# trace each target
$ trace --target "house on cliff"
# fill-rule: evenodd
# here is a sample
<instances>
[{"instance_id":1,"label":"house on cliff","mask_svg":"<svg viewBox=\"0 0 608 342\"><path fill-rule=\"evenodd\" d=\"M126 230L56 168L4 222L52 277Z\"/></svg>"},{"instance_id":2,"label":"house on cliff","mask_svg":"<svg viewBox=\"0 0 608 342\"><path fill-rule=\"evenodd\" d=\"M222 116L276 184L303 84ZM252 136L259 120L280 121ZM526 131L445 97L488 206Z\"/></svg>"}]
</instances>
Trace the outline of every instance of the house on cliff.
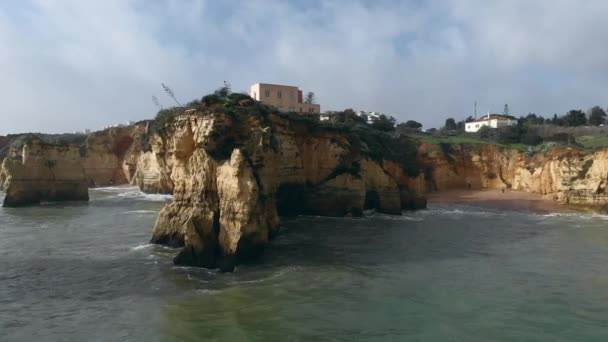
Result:
<instances>
[{"instance_id":1,"label":"house on cliff","mask_svg":"<svg viewBox=\"0 0 608 342\"><path fill-rule=\"evenodd\" d=\"M256 83L250 87L250 96L254 99L268 105L275 106L279 111L286 112L311 113L321 113L320 105L316 103L310 103L303 100L303 95L302 90L295 86L261 83Z\"/></svg>"},{"instance_id":2,"label":"house on cliff","mask_svg":"<svg viewBox=\"0 0 608 342\"><path fill-rule=\"evenodd\" d=\"M482 127L487 126L491 128L497 128L515 125L517 124L517 120L512 116L496 114L492 114L488 113L487 115L465 124L465 131L473 133L479 131Z\"/></svg>"}]
</instances>

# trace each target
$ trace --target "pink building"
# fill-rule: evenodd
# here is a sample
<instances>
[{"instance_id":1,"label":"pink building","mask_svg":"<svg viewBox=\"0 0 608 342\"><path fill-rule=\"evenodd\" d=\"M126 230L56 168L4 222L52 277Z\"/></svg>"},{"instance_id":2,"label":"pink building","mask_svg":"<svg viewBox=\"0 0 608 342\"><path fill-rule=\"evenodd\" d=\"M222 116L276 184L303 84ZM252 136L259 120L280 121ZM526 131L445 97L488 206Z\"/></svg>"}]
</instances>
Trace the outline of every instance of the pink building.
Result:
<instances>
[{"instance_id":1,"label":"pink building","mask_svg":"<svg viewBox=\"0 0 608 342\"><path fill-rule=\"evenodd\" d=\"M287 112L312 113L320 113L320 105L315 103L304 103L302 90L297 87L293 86L282 85L262 83L258 83L251 86L250 91L250 96L255 99L265 104L277 107L278 111Z\"/></svg>"}]
</instances>

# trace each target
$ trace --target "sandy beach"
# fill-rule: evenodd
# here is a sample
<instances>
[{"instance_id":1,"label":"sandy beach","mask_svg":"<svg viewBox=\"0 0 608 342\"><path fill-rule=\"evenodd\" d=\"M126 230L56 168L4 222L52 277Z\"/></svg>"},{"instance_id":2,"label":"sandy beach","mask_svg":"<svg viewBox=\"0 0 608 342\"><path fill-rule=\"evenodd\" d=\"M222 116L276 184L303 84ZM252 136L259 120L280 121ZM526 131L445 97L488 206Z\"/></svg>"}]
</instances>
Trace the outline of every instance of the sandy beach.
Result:
<instances>
[{"instance_id":1,"label":"sandy beach","mask_svg":"<svg viewBox=\"0 0 608 342\"><path fill-rule=\"evenodd\" d=\"M477 205L520 211L528 211L538 213L569 212L576 212L576 210L546 198L538 194L517 191L507 190L503 193L500 189L486 189L484 190L452 190L435 192L426 194L429 203L469 203Z\"/></svg>"}]
</instances>

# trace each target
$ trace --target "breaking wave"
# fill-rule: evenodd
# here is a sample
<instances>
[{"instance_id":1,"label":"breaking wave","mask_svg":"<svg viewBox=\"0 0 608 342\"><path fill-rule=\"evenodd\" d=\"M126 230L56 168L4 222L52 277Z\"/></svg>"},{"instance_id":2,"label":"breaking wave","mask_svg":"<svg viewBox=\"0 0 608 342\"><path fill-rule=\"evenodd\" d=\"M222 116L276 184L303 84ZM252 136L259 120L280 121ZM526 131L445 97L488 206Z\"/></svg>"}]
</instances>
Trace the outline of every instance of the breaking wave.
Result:
<instances>
[{"instance_id":1,"label":"breaking wave","mask_svg":"<svg viewBox=\"0 0 608 342\"><path fill-rule=\"evenodd\" d=\"M131 211L127 211L120 214L131 214L135 213L140 214L144 214L151 213L155 214L159 211L151 210L135 210Z\"/></svg>"},{"instance_id":2,"label":"breaking wave","mask_svg":"<svg viewBox=\"0 0 608 342\"><path fill-rule=\"evenodd\" d=\"M136 186L115 186L113 187L106 187L92 188L88 190L92 191L99 199L105 200L112 199L131 199L149 201L160 202L164 202L169 201L173 199L173 195L169 194L148 194L143 192Z\"/></svg>"}]
</instances>

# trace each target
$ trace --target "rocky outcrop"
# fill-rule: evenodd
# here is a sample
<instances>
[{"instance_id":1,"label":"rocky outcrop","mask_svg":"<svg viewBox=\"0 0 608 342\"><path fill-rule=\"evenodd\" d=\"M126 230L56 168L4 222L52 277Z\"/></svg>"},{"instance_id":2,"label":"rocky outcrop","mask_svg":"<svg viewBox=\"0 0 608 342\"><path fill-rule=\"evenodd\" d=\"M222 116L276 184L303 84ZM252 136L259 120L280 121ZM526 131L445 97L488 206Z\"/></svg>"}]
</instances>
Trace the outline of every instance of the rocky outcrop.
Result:
<instances>
[{"instance_id":1,"label":"rocky outcrop","mask_svg":"<svg viewBox=\"0 0 608 342\"><path fill-rule=\"evenodd\" d=\"M107 128L107 129L89 134L81 148L82 162L88 182L90 186L102 186L135 183L139 159L147 143L148 136L147 133L148 122L142 122L128 126L120 126Z\"/></svg>"},{"instance_id":2,"label":"rocky outcrop","mask_svg":"<svg viewBox=\"0 0 608 342\"><path fill-rule=\"evenodd\" d=\"M416 189L409 186L415 182L400 169L396 163L372 158L361 152L361 144L355 144L352 134L306 121L299 121L274 113L259 116L254 112L235 113L190 111L169 123L155 140L153 157L143 157L145 162L169 176L174 187L174 201L166 205L159 214L151 242L183 248L174 260L178 264L191 265L231 270L235 264L248 260L259 251L279 229L279 215L309 214L335 216L361 215L364 209L374 209L381 212L399 214L403 208L414 208L425 205Z\"/></svg>"},{"instance_id":3,"label":"rocky outcrop","mask_svg":"<svg viewBox=\"0 0 608 342\"><path fill-rule=\"evenodd\" d=\"M131 180L131 184L138 185L143 192L150 193L160 193L169 194L173 193L174 185L170 176L171 166L167 164L167 160L172 161L171 155L165 155L164 141L162 137L158 135L153 135L149 138L148 145L149 151L143 151L138 154L131 154L132 161L130 161L135 167L133 176Z\"/></svg>"},{"instance_id":4,"label":"rocky outcrop","mask_svg":"<svg viewBox=\"0 0 608 342\"><path fill-rule=\"evenodd\" d=\"M9 137L4 136L0 136L0 190L4 189L3 188L3 184L4 180L2 171L1 170L1 166L4 159L8 154L10 148L10 144L11 144L13 139Z\"/></svg>"},{"instance_id":5,"label":"rocky outcrop","mask_svg":"<svg viewBox=\"0 0 608 342\"><path fill-rule=\"evenodd\" d=\"M10 207L37 204L43 201L88 201L88 190L86 178L82 164L78 145L70 145L60 146L50 145L37 138L33 137L22 146L11 149L3 161L0 176L3 180L6 194L3 205Z\"/></svg>"},{"instance_id":6,"label":"rocky outcrop","mask_svg":"<svg viewBox=\"0 0 608 342\"><path fill-rule=\"evenodd\" d=\"M531 154L520 150L492 145L440 145L424 144L419 147L419 158L425 169L425 188L431 191L455 189L465 189L469 183L472 188L507 188L522 191L537 193L566 204L605 211L608 204L608 196L606 189L608 182L608 149L596 151L584 151L572 148L554 147L545 152Z\"/></svg>"},{"instance_id":7,"label":"rocky outcrop","mask_svg":"<svg viewBox=\"0 0 608 342\"><path fill-rule=\"evenodd\" d=\"M149 139L148 122L141 122L133 125L113 127L87 135L77 134L48 135L44 134L28 134L12 136L8 144L0 152L0 159L5 156L0 173L0 182L7 194L4 203L7 207L32 204L42 201L87 200L88 196L87 188L93 186L101 186L137 183L136 175L142 173L137 169Z\"/></svg>"}]
</instances>

